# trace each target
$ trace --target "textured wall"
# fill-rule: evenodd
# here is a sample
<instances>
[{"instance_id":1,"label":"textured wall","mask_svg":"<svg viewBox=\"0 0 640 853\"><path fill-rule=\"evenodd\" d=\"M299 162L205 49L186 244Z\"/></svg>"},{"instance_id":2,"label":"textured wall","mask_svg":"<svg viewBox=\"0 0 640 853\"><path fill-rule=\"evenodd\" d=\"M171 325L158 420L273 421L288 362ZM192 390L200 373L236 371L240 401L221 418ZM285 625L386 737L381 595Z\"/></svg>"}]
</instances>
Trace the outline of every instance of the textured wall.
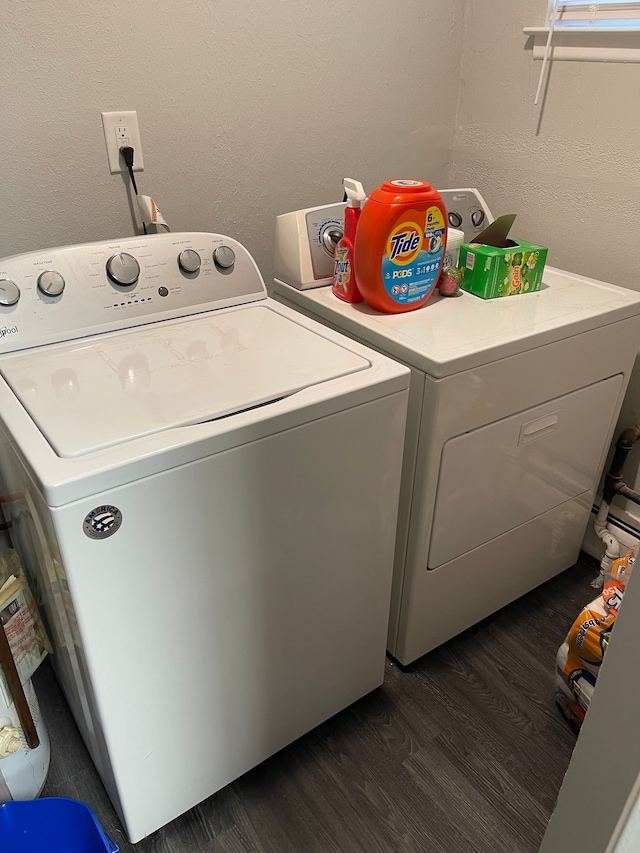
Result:
<instances>
[{"instance_id":1,"label":"textured wall","mask_svg":"<svg viewBox=\"0 0 640 853\"><path fill-rule=\"evenodd\" d=\"M197 229L226 231L247 244L267 278L271 272L275 214L341 198L340 178L351 173L370 188L389 176L424 176L442 185L448 181L457 95L463 0L408 0L393 15L384 0L280 0L264 3L241 0L113 0L51 4L45 0L4 0L0 41L0 98L4 127L0 139L0 256L37 248L131 234L132 224L124 179L108 173L100 111L137 109L146 168L139 179L140 190L154 197L173 230Z\"/></svg>"},{"instance_id":2,"label":"textured wall","mask_svg":"<svg viewBox=\"0 0 640 853\"><path fill-rule=\"evenodd\" d=\"M640 291L640 64L606 64L591 62L552 62L546 99L543 110L533 104L541 63L533 60L522 26L543 24L546 0L490 0L480 3L467 0L464 41L451 182L455 186L472 186L480 188L494 214L518 212L515 234L550 247L550 264ZM619 421L619 429L640 421L640 360L636 366ZM625 479L640 488L640 447L635 447L625 471ZM626 502L631 521L640 528L640 508ZM626 504L616 499L618 508Z\"/></svg>"},{"instance_id":3,"label":"textured wall","mask_svg":"<svg viewBox=\"0 0 640 853\"><path fill-rule=\"evenodd\" d=\"M468 2L452 178L456 183L480 187L494 213L518 212L517 232L550 247L550 263L640 291L640 146L637 141L640 135L640 64L606 64L590 62L552 62L546 101L542 110L533 103L542 62L534 61L521 27L543 23L546 0L511 0L507 8L502 0L485 0L484 4Z\"/></svg>"}]
</instances>

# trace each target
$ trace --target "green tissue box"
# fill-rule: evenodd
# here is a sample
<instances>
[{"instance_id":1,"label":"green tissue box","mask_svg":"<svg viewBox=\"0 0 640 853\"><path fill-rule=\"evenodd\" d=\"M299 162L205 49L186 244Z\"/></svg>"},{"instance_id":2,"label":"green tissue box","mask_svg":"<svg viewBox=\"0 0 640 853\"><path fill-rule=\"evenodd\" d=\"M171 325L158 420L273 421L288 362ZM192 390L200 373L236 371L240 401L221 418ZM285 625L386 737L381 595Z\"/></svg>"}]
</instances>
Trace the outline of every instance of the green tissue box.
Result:
<instances>
[{"instance_id":1,"label":"green tissue box","mask_svg":"<svg viewBox=\"0 0 640 853\"><path fill-rule=\"evenodd\" d=\"M508 235L516 215L506 215L496 220L475 239L473 244L463 244L460 250L459 264L464 270L464 277L461 288L485 299L507 296L540 290L545 265L548 252L547 248L523 241L508 239Z\"/></svg>"}]
</instances>

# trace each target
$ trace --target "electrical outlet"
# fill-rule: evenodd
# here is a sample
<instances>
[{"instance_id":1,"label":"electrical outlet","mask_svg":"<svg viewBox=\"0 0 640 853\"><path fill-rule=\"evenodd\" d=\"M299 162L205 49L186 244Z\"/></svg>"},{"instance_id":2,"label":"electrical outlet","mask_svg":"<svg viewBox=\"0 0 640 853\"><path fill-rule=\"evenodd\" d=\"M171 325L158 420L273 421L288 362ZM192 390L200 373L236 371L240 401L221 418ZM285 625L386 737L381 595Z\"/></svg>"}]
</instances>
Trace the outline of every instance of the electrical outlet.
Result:
<instances>
[{"instance_id":1,"label":"electrical outlet","mask_svg":"<svg viewBox=\"0 0 640 853\"><path fill-rule=\"evenodd\" d=\"M107 152L109 167L111 174L126 172L127 168L120 154L120 147L129 146L134 149L134 171L140 171L144 170L140 136L136 111L122 111L120 112L102 112L102 122Z\"/></svg>"}]
</instances>

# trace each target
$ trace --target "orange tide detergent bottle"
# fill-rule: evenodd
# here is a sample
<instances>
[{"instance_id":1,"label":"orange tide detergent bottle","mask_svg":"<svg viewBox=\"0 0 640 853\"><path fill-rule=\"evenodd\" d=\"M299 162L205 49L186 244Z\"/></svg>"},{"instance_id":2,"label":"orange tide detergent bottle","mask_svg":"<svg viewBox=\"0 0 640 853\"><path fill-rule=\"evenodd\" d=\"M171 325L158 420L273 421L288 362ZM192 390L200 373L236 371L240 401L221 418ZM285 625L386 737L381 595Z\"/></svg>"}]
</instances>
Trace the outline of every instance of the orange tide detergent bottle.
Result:
<instances>
[{"instance_id":1,"label":"orange tide detergent bottle","mask_svg":"<svg viewBox=\"0 0 640 853\"><path fill-rule=\"evenodd\" d=\"M358 287L363 298L373 308L384 313L399 313L416 309L424 305L436 286L444 258L447 235L447 218L445 205L440 195L428 182L415 180L391 180L372 192L363 208L356 233L354 252L355 265L358 271Z\"/></svg>"}]
</instances>

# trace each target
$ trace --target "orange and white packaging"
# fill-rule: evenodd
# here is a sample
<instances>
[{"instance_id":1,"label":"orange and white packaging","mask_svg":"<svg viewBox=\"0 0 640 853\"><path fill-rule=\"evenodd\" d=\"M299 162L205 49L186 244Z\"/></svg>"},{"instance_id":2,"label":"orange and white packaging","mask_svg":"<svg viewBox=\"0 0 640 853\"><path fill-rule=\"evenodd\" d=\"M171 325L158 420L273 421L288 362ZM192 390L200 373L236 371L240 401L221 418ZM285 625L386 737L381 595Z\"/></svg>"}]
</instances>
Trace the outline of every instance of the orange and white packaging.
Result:
<instances>
[{"instance_id":1,"label":"orange and white packaging","mask_svg":"<svg viewBox=\"0 0 640 853\"><path fill-rule=\"evenodd\" d=\"M632 548L626 556L615 561L610 574L606 580L601 595L586 606L574 622L565 641L559 649L556 660L556 700L566 717L581 726L589 705L612 630L622 602L627 581L634 564L634 552Z\"/></svg>"}]
</instances>

